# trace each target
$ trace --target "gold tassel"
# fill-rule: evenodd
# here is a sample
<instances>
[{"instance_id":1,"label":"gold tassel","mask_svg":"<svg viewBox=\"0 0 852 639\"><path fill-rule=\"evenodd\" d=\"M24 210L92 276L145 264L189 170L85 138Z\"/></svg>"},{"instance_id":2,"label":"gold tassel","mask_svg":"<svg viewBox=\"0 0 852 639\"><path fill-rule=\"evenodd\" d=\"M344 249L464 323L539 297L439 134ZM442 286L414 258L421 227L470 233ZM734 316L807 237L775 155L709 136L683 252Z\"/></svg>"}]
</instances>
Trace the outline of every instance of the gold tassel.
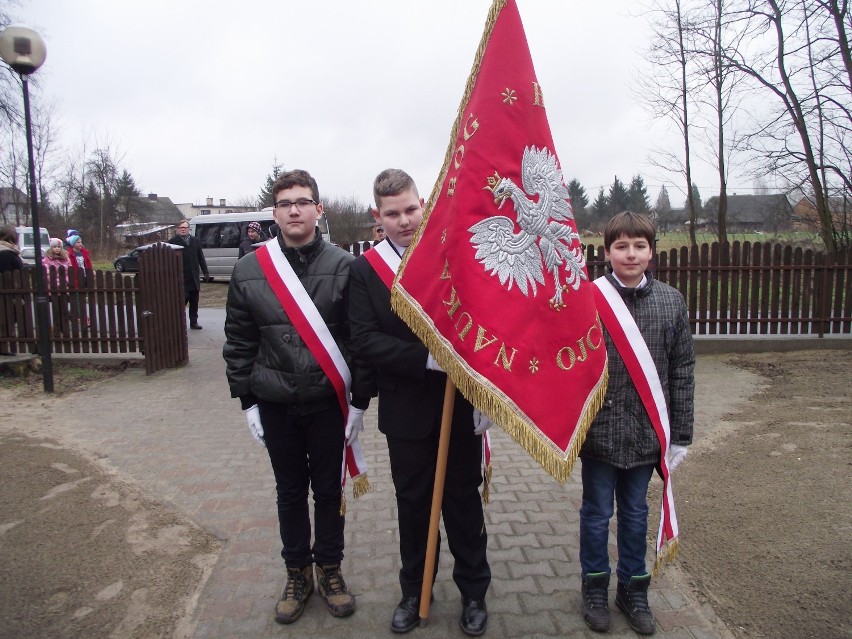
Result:
<instances>
[{"instance_id":1,"label":"gold tassel","mask_svg":"<svg viewBox=\"0 0 852 639\"><path fill-rule=\"evenodd\" d=\"M670 563L678 556L679 550L679 540L676 536L674 539L664 543L663 548L657 554L652 572L652 576L656 577L662 568L663 565Z\"/></svg>"},{"instance_id":2,"label":"gold tassel","mask_svg":"<svg viewBox=\"0 0 852 639\"><path fill-rule=\"evenodd\" d=\"M488 464L485 469L483 477L483 481L482 500L486 505L490 503L490 486L492 478L493 466L492 464Z\"/></svg>"},{"instance_id":3,"label":"gold tassel","mask_svg":"<svg viewBox=\"0 0 852 639\"><path fill-rule=\"evenodd\" d=\"M340 507L339 514L341 517L345 516L346 512L346 501L345 494L343 490L341 490L341 502Z\"/></svg>"},{"instance_id":4,"label":"gold tassel","mask_svg":"<svg viewBox=\"0 0 852 639\"><path fill-rule=\"evenodd\" d=\"M373 489L368 479L366 473L360 475L353 479L353 495L356 499L365 495Z\"/></svg>"}]
</instances>

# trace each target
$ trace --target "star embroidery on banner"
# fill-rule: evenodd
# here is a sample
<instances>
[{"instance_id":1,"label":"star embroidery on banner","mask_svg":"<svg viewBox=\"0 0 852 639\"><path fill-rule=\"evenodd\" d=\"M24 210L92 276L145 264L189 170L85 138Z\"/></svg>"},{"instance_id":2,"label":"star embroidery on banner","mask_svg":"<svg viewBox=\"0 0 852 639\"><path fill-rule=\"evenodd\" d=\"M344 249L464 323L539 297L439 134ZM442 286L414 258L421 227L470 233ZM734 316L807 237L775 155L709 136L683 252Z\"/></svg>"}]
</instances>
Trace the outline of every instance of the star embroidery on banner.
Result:
<instances>
[{"instance_id":1,"label":"star embroidery on banner","mask_svg":"<svg viewBox=\"0 0 852 639\"><path fill-rule=\"evenodd\" d=\"M529 368L530 372L534 374L538 372L539 368L539 361L534 357L530 362L529 364Z\"/></svg>"},{"instance_id":2,"label":"star embroidery on banner","mask_svg":"<svg viewBox=\"0 0 852 639\"><path fill-rule=\"evenodd\" d=\"M503 97L503 103L508 103L511 107L518 98L516 93L514 90L507 87L501 94Z\"/></svg>"}]
</instances>

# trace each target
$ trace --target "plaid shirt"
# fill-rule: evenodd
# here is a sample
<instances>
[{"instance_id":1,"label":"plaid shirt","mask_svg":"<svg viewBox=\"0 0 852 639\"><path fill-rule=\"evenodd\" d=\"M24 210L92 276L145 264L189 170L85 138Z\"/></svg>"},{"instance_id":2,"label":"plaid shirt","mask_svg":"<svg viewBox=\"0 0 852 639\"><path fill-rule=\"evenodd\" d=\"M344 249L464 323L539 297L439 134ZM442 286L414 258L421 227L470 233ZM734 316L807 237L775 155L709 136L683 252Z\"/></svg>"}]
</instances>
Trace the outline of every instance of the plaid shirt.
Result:
<instances>
[{"instance_id":1,"label":"plaid shirt","mask_svg":"<svg viewBox=\"0 0 852 639\"><path fill-rule=\"evenodd\" d=\"M607 278L618 290L647 344L660 378L668 409L672 444L687 445L692 442L694 414L694 374L695 356L687 309L682 295L675 289L654 279L646 272L647 285L641 288L624 288L608 273ZM589 431L581 451L581 457L599 460L624 469L647 464L657 464L660 459L660 444L644 406L624 364L608 333L604 330L608 359L609 382L604 402Z\"/></svg>"}]
</instances>

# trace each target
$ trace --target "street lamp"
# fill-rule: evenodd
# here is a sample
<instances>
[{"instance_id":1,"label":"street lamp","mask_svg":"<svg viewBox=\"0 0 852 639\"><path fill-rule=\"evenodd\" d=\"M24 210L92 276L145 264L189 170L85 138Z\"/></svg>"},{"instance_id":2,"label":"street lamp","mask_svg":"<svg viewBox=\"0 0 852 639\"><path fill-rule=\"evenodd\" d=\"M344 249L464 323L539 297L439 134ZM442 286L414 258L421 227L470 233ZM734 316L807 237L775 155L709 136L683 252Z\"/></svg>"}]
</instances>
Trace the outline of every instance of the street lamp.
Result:
<instances>
[{"instance_id":1,"label":"street lamp","mask_svg":"<svg viewBox=\"0 0 852 639\"><path fill-rule=\"evenodd\" d=\"M29 75L36 71L44 62L46 57L46 47L41 37L34 30L21 26L9 26L0 33L0 56L12 69L18 73L22 81L29 169L31 215L34 232L34 240L36 279L36 325L38 336L38 348L42 361L43 384L45 392L53 392L53 376L49 330L48 302L45 288L44 269L41 259L42 255L32 138L32 130L29 100L28 81Z\"/></svg>"}]
</instances>

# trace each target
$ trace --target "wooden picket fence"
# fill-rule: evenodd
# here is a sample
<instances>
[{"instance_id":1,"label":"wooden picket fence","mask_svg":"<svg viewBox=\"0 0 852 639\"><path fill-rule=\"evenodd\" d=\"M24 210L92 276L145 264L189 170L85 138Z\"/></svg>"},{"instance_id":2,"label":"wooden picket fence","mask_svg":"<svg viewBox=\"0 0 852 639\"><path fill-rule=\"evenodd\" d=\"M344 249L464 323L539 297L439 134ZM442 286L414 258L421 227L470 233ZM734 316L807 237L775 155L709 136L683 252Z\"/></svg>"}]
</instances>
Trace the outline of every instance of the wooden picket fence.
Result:
<instances>
[{"instance_id":1,"label":"wooden picket fence","mask_svg":"<svg viewBox=\"0 0 852 639\"><path fill-rule=\"evenodd\" d=\"M714 243L659 252L651 267L656 277L683 292L687 304L694 335L849 335L852 331L852 268L849 249L836 255L778 244L735 242L728 244ZM143 253L138 276L107 271L87 271L85 281L70 281L63 269L49 272L48 302L51 327L50 341L52 353L144 353L147 373L188 361L188 351L180 258L176 250L157 247ZM0 353L37 353L38 346L35 323L35 269L0 274ZM587 269L591 280L605 273L604 247L586 246Z\"/></svg>"},{"instance_id":2,"label":"wooden picket fence","mask_svg":"<svg viewBox=\"0 0 852 639\"><path fill-rule=\"evenodd\" d=\"M83 277L76 278L73 271L52 267L45 275L50 330L49 341L52 353L99 354L144 353L147 373L183 363L189 358L183 300L183 285L181 259L178 250L156 247L145 251L140 260L140 273L131 275L108 271L87 270ZM0 353L38 353L38 343L36 323L37 305L36 269L0 273Z\"/></svg>"},{"instance_id":3,"label":"wooden picket fence","mask_svg":"<svg viewBox=\"0 0 852 639\"><path fill-rule=\"evenodd\" d=\"M655 277L679 290L686 298L693 335L805 335L848 334L852 331L852 269L849 249L835 255L788 245L738 242L721 244L715 243L664 251L657 254L651 269ZM591 280L605 272L604 247L586 246L587 267Z\"/></svg>"}]
</instances>

